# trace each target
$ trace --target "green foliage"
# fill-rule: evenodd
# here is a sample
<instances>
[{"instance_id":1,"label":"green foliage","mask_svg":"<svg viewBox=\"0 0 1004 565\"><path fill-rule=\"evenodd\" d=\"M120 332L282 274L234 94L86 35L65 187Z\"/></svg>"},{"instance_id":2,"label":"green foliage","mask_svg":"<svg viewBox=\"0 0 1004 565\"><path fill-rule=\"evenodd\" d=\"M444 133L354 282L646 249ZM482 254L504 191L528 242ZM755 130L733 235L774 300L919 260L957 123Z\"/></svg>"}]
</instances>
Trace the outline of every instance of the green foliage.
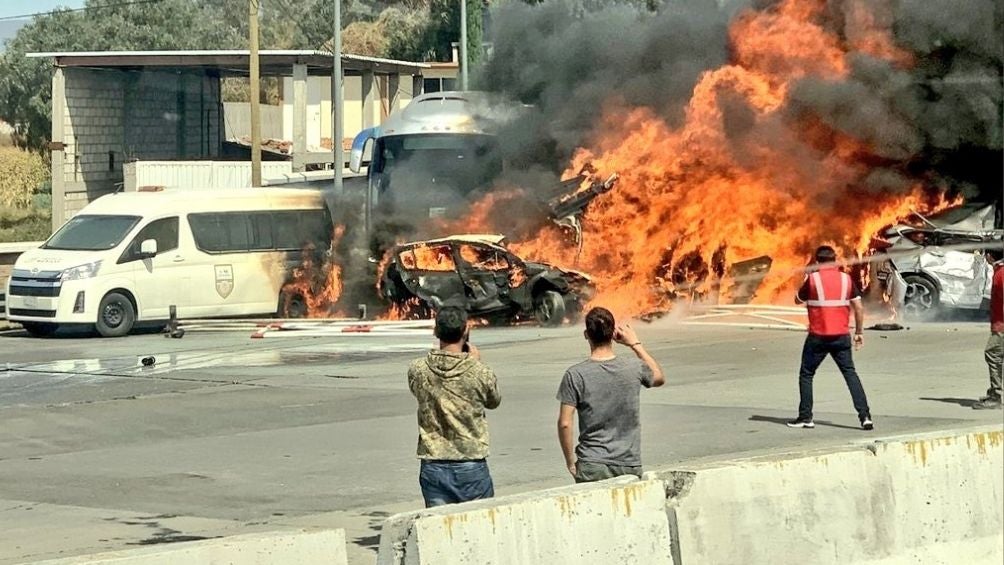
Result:
<instances>
[{"instance_id":1,"label":"green foliage","mask_svg":"<svg viewBox=\"0 0 1004 565\"><path fill-rule=\"evenodd\" d=\"M435 22L427 8L402 9L391 7L383 11L378 20L378 24L381 28L387 40L387 48L384 56L395 59L418 61L430 60L436 56L434 29Z\"/></svg>"},{"instance_id":2,"label":"green foliage","mask_svg":"<svg viewBox=\"0 0 1004 565\"><path fill-rule=\"evenodd\" d=\"M48 208L40 208L18 209L0 206L0 243L5 242L40 241L47 239L51 233L51 216Z\"/></svg>"},{"instance_id":3,"label":"green foliage","mask_svg":"<svg viewBox=\"0 0 1004 565\"><path fill-rule=\"evenodd\" d=\"M49 172L45 162L39 154L26 151L11 147L0 147L0 206L16 208L27 208L32 204L34 196L48 179Z\"/></svg>"},{"instance_id":4,"label":"green foliage","mask_svg":"<svg viewBox=\"0 0 1004 565\"><path fill-rule=\"evenodd\" d=\"M25 57L26 53L53 51L215 49L246 49L248 42L248 0L164 0L154 3L124 4L119 0L87 0L85 11L64 10L37 17L8 42L0 60L0 118L15 127L14 140L19 146L42 152L51 132L51 60ZM451 60L451 43L459 40L460 0L342 0L343 45L346 52L410 60ZM260 16L261 48L286 49L320 49L331 44L334 2L330 0L262 0ZM481 57L483 9L487 0L467 0L468 9L468 52L473 67ZM228 87L235 98L241 96L235 86Z\"/></svg>"}]
</instances>

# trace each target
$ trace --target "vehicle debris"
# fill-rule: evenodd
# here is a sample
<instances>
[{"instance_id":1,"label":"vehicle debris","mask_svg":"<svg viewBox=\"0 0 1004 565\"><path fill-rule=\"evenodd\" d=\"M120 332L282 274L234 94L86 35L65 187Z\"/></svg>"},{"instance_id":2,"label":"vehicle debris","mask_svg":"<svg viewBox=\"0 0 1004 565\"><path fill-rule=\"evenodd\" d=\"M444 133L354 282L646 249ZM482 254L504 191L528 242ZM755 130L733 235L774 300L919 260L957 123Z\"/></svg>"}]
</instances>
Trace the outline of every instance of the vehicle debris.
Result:
<instances>
[{"instance_id":1,"label":"vehicle debris","mask_svg":"<svg viewBox=\"0 0 1004 565\"><path fill-rule=\"evenodd\" d=\"M993 267L984 252L990 247L1004 245L1004 231L995 225L995 207L991 205L977 209L957 209L930 219L915 213L920 225L901 224L884 229L872 242L872 250L889 256L874 272L874 276L893 306L911 318L920 319L933 317L943 308L974 309L984 308L988 298Z\"/></svg>"},{"instance_id":2,"label":"vehicle debris","mask_svg":"<svg viewBox=\"0 0 1004 565\"><path fill-rule=\"evenodd\" d=\"M615 185L619 177L616 172L603 181L596 180L587 185L585 183L591 171L584 169L575 177L561 181L561 193L547 201L547 206L550 218L558 227L573 230L576 245L581 253L582 241L582 234L581 217L590 203L599 196L611 190Z\"/></svg>"},{"instance_id":3,"label":"vehicle debris","mask_svg":"<svg viewBox=\"0 0 1004 565\"><path fill-rule=\"evenodd\" d=\"M504 236L475 234L455 236L400 245L393 250L378 286L381 296L398 308L408 310L420 317L446 306L458 306L466 309L470 314L508 323L531 319L548 326L560 325L566 318L575 318L594 292L590 278L583 273L561 269L548 264L526 261L507 249Z\"/></svg>"}]
</instances>

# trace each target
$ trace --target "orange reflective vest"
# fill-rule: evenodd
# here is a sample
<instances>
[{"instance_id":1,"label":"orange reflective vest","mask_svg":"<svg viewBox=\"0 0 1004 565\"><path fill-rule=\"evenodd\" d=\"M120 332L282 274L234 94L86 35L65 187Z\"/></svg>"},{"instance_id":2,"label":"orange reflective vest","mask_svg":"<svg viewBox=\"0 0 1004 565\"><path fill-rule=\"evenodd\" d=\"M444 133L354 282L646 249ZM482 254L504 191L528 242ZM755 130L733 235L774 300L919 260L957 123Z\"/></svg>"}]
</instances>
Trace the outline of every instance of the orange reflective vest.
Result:
<instances>
[{"instance_id":1,"label":"orange reflective vest","mask_svg":"<svg viewBox=\"0 0 1004 565\"><path fill-rule=\"evenodd\" d=\"M809 333L813 335L831 337L849 334L851 302L854 287L851 277L835 267L822 267L817 271L810 274L808 278L808 297L806 301L809 323Z\"/></svg>"}]
</instances>

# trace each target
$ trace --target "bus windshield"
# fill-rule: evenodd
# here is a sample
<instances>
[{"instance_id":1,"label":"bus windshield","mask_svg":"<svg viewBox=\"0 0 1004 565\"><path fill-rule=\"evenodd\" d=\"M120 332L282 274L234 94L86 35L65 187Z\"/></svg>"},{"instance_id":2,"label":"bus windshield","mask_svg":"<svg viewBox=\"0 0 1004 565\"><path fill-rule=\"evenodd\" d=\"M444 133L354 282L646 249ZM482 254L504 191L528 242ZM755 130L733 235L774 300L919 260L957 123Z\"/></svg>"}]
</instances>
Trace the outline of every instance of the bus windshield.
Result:
<instances>
[{"instance_id":1,"label":"bus windshield","mask_svg":"<svg viewBox=\"0 0 1004 565\"><path fill-rule=\"evenodd\" d=\"M490 182L503 170L495 136L480 134L414 134L410 135L385 136L377 140L371 171L383 177L382 187L399 193L404 183L417 190L429 190L432 184L450 188L453 192L463 195Z\"/></svg>"},{"instance_id":2,"label":"bus windshield","mask_svg":"<svg viewBox=\"0 0 1004 565\"><path fill-rule=\"evenodd\" d=\"M129 234L141 218L137 216L117 215L77 215L71 219L51 237L42 248L48 249L82 251L97 251L113 249Z\"/></svg>"}]
</instances>

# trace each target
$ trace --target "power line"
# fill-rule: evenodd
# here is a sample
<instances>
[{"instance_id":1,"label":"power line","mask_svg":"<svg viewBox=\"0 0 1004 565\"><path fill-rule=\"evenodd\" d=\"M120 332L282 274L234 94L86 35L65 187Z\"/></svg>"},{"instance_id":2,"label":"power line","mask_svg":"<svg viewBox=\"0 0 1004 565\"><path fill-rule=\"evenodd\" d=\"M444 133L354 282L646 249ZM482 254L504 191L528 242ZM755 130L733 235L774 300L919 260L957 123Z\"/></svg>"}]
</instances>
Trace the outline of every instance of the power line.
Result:
<instances>
[{"instance_id":1,"label":"power line","mask_svg":"<svg viewBox=\"0 0 1004 565\"><path fill-rule=\"evenodd\" d=\"M49 16L59 14L71 13L92 10L108 9L134 5L149 4L162 2L164 0L131 0L116 3L93 6L86 6L81 8L73 9L55 10L47 12L41 12L26 14L0 17L0 21L27 19L42 16Z\"/></svg>"}]
</instances>

